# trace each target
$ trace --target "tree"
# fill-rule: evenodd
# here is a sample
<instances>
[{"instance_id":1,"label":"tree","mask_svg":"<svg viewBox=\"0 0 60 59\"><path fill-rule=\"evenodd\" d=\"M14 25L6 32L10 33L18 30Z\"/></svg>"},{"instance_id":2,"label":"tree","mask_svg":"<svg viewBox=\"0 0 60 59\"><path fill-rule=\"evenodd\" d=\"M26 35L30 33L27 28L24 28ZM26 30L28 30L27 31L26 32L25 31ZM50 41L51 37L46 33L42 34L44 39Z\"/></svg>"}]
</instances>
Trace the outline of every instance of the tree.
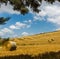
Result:
<instances>
[{"instance_id":1,"label":"tree","mask_svg":"<svg viewBox=\"0 0 60 59\"><path fill-rule=\"evenodd\" d=\"M5 22L7 21L11 18L10 17L4 18L5 17L0 17L0 25L7 23Z\"/></svg>"},{"instance_id":2,"label":"tree","mask_svg":"<svg viewBox=\"0 0 60 59\"><path fill-rule=\"evenodd\" d=\"M24 15L29 12L28 6L29 7L34 11L32 12L37 12L41 11L37 8L40 6L41 6L42 0L4 0L0 0L0 3L5 3L7 6L8 1L9 1L9 2L13 7L13 9L18 11L22 14ZM4 24L6 20L6 19L2 17L1 19L0 17L0 24ZM44 0L46 1L52 4L53 4L54 1L55 3L55 0ZM59 1L60 3L60 0L58 0Z\"/></svg>"},{"instance_id":3,"label":"tree","mask_svg":"<svg viewBox=\"0 0 60 59\"><path fill-rule=\"evenodd\" d=\"M1 3L5 3L7 6L8 1L9 1L12 6L14 6L14 8L13 9L21 12L21 14L25 14L29 12L28 8L26 7L30 7L34 12L39 12L39 11L38 7L41 6L42 0L4 0L0 0ZM44 0L46 1L50 3L52 3L56 1L54 0ZM59 1L60 3L60 0L58 0Z\"/></svg>"}]
</instances>

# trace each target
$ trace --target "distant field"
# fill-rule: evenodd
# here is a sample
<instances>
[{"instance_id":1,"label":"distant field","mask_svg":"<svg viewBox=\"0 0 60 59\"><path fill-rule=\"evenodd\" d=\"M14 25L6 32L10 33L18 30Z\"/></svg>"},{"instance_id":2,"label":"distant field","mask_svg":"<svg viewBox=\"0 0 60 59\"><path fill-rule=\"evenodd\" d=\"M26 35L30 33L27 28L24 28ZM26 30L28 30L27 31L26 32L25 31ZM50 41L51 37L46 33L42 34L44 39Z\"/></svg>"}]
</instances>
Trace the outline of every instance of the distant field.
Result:
<instances>
[{"instance_id":1,"label":"distant field","mask_svg":"<svg viewBox=\"0 0 60 59\"><path fill-rule=\"evenodd\" d=\"M33 55L37 55L41 53L49 52L53 51L54 52L60 51L60 31L55 31L57 32L52 32L48 33L40 34L29 36L24 37L20 38L14 38L14 40L17 44L17 50L13 51L7 51L3 49L5 48L1 49L3 48L0 48L0 56L2 56L7 55L5 56L12 55L18 55L22 54L26 55L24 54Z\"/></svg>"}]
</instances>

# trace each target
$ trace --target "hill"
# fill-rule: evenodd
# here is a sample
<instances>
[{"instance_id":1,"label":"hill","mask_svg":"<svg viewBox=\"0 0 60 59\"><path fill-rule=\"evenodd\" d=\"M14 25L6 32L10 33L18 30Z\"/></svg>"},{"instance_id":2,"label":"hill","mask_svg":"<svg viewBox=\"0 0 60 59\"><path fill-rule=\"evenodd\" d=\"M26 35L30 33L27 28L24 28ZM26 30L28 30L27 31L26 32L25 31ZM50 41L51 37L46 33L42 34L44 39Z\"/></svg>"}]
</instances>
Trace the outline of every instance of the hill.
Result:
<instances>
[{"instance_id":1,"label":"hill","mask_svg":"<svg viewBox=\"0 0 60 59\"><path fill-rule=\"evenodd\" d=\"M56 32L43 33L30 36L28 36L20 38L11 38L14 40L10 40L16 42L17 46L17 49L14 51L8 51L1 48L0 49L0 56L3 56L8 55L6 56L11 55L18 55L22 54L26 55L24 54L33 55L37 55L41 53L49 52L53 51L54 52L60 51L60 31L54 31Z\"/></svg>"}]
</instances>

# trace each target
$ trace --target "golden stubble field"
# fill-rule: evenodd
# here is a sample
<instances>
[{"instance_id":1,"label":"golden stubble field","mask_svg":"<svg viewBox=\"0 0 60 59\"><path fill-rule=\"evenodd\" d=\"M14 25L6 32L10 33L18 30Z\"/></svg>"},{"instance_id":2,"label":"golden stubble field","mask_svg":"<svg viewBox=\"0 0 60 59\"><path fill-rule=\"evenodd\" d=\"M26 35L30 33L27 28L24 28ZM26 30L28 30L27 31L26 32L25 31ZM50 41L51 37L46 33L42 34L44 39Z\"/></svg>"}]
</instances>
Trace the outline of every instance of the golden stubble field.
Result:
<instances>
[{"instance_id":1,"label":"golden stubble field","mask_svg":"<svg viewBox=\"0 0 60 59\"><path fill-rule=\"evenodd\" d=\"M0 56L5 56L14 55L18 55L22 54L26 55L24 54L33 55L37 55L41 53L49 52L53 51L54 52L60 51L60 31L54 31L56 32L52 32L46 33L38 34L30 36L28 36L20 38L14 38L13 42L14 40L17 44L17 49L14 51L7 51L3 48L4 47L0 48Z\"/></svg>"}]
</instances>

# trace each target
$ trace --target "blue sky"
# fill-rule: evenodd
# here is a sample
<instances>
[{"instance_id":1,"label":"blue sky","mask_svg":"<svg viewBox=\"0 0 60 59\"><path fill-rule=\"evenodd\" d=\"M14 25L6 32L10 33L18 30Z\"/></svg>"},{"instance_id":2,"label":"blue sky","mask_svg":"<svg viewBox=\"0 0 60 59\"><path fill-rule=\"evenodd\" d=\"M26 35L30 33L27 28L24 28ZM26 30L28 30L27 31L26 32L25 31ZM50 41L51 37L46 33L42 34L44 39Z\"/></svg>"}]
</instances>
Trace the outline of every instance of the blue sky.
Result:
<instances>
[{"instance_id":1,"label":"blue sky","mask_svg":"<svg viewBox=\"0 0 60 59\"><path fill-rule=\"evenodd\" d=\"M38 13L33 13L31 9L28 9L31 11L27 14L23 15L20 14L20 12L16 11L13 10L13 6L11 6L8 2L8 4L6 7L3 3L2 6L0 9L0 17L11 17L11 19L4 25L0 25L0 36L3 37L19 37L24 36L37 34L45 32L49 32L53 31L60 30L60 3L57 1L53 4L52 5L47 3L48 2L43 1L41 7L38 8L42 10Z\"/></svg>"}]
</instances>

